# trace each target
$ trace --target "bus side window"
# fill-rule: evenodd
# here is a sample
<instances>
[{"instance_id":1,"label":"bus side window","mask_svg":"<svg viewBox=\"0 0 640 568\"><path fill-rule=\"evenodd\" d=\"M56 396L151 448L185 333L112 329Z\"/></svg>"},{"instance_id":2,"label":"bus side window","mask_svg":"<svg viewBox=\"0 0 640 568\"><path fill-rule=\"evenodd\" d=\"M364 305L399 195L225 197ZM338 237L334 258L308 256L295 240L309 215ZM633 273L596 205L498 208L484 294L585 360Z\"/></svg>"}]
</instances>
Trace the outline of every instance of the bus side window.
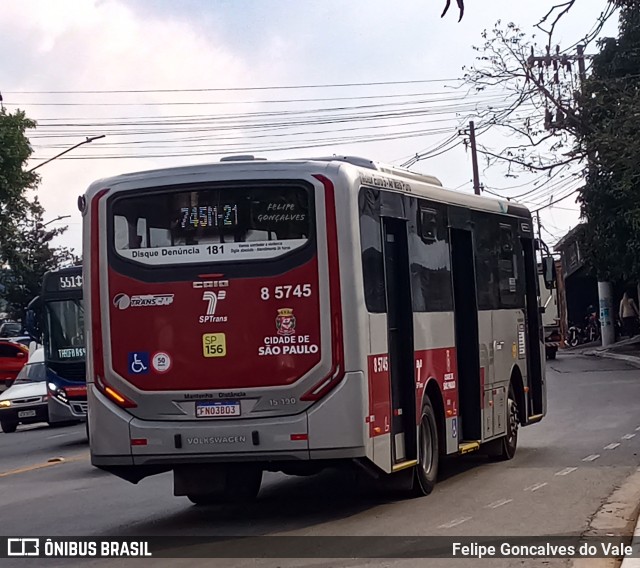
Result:
<instances>
[{"instance_id":1,"label":"bus side window","mask_svg":"<svg viewBox=\"0 0 640 568\"><path fill-rule=\"evenodd\" d=\"M409 215L409 257L411 274L413 311L418 312L426 312L449 311L453 309L450 257L444 210L441 205L428 203L422 200L412 200L411 209L416 207L417 211L412 211Z\"/></svg>"},{"instance_id":2,"label":"bus side window","mask_svg":"<svg viewBox=\"0 0 640 568\"><path fill-rule=\"evenodd\" d=\"M386 303L382 241L381 219L379 214L380 208L379 194L377 190L363 188L360 192L359 199L360 232L365 300L368 311L372 313L386 313Z\"/></svg>"},{"instance_id":3,"label":"bus side window","mask_svg":"<svg viewBox=\"0 0 640 568\"><path fill-rule=\"evenodd\" d=\"M500 223L500 228L499 251L499 279L500 299L501 307L524 307L523 284L521 275L519 273L518 249L520 245L519 240L515 238L513 228L509 225Z\"/></svg>"},{"instance_id":4,"label":"bus side window","mask_svg":"<svg viewBox=\"0 0 640 568\"><path fill-rule=\"evenodd\" d=\"M498 308L499 300L498 277L498 266L497 243L498 239L496 219L488 214L480 213L474 213L474 223L475 227L474 234L475 262L476 280L478 303L478 310L490 310Z\"/></svg>"}]
</instances>

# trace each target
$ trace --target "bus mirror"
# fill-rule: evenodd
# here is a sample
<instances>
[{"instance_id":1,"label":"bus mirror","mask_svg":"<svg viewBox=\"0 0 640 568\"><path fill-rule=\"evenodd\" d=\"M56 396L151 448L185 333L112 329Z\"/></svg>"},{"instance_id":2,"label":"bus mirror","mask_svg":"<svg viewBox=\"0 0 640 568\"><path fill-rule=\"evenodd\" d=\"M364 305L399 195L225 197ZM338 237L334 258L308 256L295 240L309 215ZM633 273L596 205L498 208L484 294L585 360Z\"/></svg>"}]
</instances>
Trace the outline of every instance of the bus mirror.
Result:
<instances>
[{"instance_id":1,"label":"bus mirror","mask_svg":"<svg viewBox=\"0 0 640 568\"><path fill-rule=\"evenodd\" d=\"M552 256L546 256L542 258L542 266L544 282L546 288L550 290L555 288L556 282L556 277L555 262Z\"/></svg>"}]
</instances>

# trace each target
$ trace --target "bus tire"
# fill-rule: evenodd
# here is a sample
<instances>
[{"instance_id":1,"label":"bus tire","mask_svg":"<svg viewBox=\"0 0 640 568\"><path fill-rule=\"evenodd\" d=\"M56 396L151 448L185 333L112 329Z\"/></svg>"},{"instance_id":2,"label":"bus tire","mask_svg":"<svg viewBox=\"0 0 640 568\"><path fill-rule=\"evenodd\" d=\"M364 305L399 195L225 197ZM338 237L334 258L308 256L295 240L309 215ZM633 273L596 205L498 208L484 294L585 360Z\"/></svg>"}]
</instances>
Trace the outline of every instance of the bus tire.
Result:
<instances>
[{"instance_id":1,"label":"bus tire","mask_svg":"<svg viewBox=\"0 0 640 568\"><path fill-rule=\"evenodd\" d=\"M190 493L186 495L189 500L196 505L205 506L227 504L247 503L255 500L259 492L262 480L263 472L261 468L253 467L237 467L229 466L225 472L225 481L222 489L218 491L210 493Z\"/></svg>"},{"instance_id":2,"label":"bus tire","mask_svg":"<svg viewBox=\"0 0 640 568\"><path fill-rule=\"evenodd\" d=\"M436 416L430 399L427 397L424 402L421 415L418 432L418 464L415 468L415 475L414 492L419 496L424 496L430 494L433 490L437 481L439 462L439 449L437 423Z\"/></svg>"},{"instance_id":3,"label":"bus tire","mask_svg":"<svg viewBox=\"0 0 640 568\"><path fill-rule=\"evenodd\" d=\"M512 385L509 388L507 403L507 430L506 435L495 441L488 444L488 453L490 458L496 461L507 461L512 459L515 455L517 447L519 419L515 394Z\"/></svg>"}]
</instances>

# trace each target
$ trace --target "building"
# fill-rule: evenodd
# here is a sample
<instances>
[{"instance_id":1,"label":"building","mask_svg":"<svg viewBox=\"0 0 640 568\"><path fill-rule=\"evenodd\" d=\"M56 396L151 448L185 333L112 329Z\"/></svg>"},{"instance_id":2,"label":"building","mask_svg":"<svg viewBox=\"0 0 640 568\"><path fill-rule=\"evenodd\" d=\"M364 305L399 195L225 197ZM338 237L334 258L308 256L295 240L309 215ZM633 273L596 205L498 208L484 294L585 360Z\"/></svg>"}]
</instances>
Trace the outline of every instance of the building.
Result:
<instances>
[{"instance_id":1,"label":"building","mask_svg":"<svg viewBox=\"0 0 640 568\"><path fill-rule=\"evenodd\" d=\"M565 303L566 308L563 315L567 318L567 325L581 325L591 305L597 312L599 304L597 278L591 274L585 262L585 257L583 251L582 240L584 233L584 224L579 224L559 240L554 247L554 251L560 253L561 257L560 263L564 292L564 299L560 301Z\"/></svg>"}]
</instances>

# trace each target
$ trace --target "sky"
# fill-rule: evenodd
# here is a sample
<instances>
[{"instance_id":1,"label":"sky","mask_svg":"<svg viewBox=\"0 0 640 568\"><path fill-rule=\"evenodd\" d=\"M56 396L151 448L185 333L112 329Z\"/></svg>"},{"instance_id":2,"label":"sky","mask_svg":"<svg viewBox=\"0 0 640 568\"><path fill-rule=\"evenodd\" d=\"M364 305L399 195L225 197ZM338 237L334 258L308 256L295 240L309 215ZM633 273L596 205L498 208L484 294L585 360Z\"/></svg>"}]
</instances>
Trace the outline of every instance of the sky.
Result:
<instances>
[{"instance_id":1,"label":"sky","mask_svg":"<svg viewBox=\"0 0 640 568\"><path fill-rule=\"evenodd\" d=\"M335 154L354 155L397 165L428 149L435 156L416 162L411 169L438 177L446 188L473 192L471 159L458 132L478 108L501 104L502 93L469 94L459 87L464 67L474 65L483 30L492 28L497 20L516 23L528 33L554 3L549 1L468 0L464 19L458 24L455 2L446 18L439 18L445 0L71 0L2 0L0 31L5 56L0 60L0 88L7 110L23 109L39 126L29 134L34 150L30 168L91 136L106 134L104 138L82 146L38 169L42 179L37 194L46 211L45 221L70 216L51 225L70 227L54 243L81 251L81 220L76 200L94 180L131 171L217 161L224 155L249 153L268 158L293 158ZM533 210L566 195L568 185L557 180L544 184L538 173L507 177L505 169L480 161L480 181L492 192L511 197L536 189L522 200ZM605 6L605 0L579 0L554 37L563 47L573 45L590 29ZM573 196L540 210L544 240L553 243L579 222L579 210ZM479 133L478 143L493 149L508 141L500 133L490 130ZM615 36L617 22L612 17L603 33Z\"/></svg>"}]
</instances>

